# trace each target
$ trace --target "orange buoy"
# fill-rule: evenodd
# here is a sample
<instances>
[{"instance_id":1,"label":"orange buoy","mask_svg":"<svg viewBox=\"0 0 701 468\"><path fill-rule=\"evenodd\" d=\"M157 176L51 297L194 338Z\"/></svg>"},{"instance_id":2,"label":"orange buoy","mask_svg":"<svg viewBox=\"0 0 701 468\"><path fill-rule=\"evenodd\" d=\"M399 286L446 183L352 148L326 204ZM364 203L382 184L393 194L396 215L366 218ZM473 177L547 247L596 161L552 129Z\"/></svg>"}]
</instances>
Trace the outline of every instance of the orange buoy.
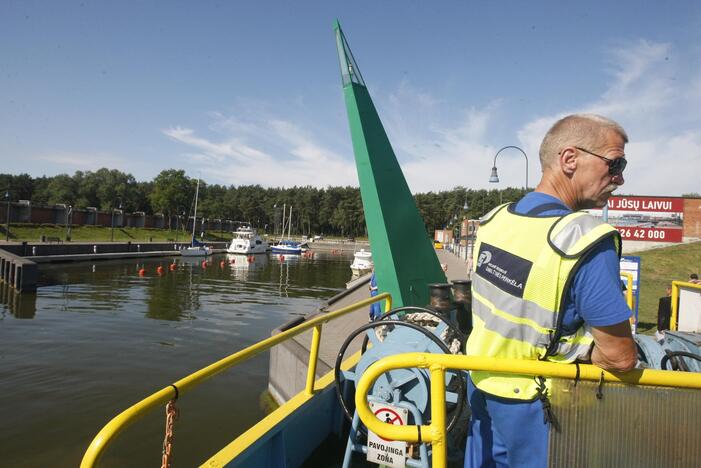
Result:
<instances>
[{"instance_id":1,"label":"orange buoy","mask_svg":"<svg viewBox=\"0 0 701 468\"><path fill-rule=\"evenodd\" d=\"M156 270L156 272L160 275L161 275L165 272L164 271L163 267L159 265Z\"/></svg>"},{"instance_id":2,"label":"orange buoy","mask_svg":"<svg viewBox=\"0 0 701 468\"><path fill-rule=\"evenodd\" d=\"M203 269L207 268L207 263L206 261L202 261L201 266Z\"/></svg>"},{"instance_id":3,"label":"orange buoy","mask_svg":"<svg viewBox=\"0 0 701 468\"><path fill-rule=\"evenodd\" d=\"M222 268L223 269L225 265L225 261L221 261L220 264L220 268Z\"/></svg>"},{"instance_id":4,"label":"orange buoy","mask_svg":"<svg viewBox=\"0 0 701 468\"><path fill-rule=\"evenodd\" d=\"M284 255L280 255L279 257L281 262L284 261L285 258Z\"/></svg>"},{"instance_id":5,"label":"orange buoy","mask_svg":"<svg viewBox=\"0 0 701 468\"><path fill-rule=\"evenodd\" d=\"M140 276L144 276L146 272L145 268L142 268L138 270L139 277Z\"/></svg>"},{"instance_id":6,"label":"orange buoy","mask_svg":"<svg viewBox=\"0 0 701 468\"><path fill-rule=\"evenodd\" d=\"M253 263L254 261L254 257L252 256L248 256L247 259L248 263Z\"/></svg>"},{"instance_id":7,"label":"orange buoy","mask_svg":"<svg viewBox=\"0 0 701 468\"><path fill-rule=\"evenodd\" d=\"M173 263L169 265L169 270L171 271L175 271L177 267L177 264L175 263Z\"/></svg>"}]
</instances>

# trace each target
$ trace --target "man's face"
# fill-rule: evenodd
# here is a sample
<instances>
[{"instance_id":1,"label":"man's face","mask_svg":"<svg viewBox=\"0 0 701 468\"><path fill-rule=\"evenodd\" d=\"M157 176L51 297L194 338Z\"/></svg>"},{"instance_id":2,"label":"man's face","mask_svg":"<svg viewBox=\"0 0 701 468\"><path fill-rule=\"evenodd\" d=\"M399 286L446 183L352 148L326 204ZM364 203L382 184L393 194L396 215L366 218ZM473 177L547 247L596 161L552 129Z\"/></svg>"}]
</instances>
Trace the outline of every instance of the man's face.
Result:
<instances>
[{"instance_id":1,"label":"man's face","mask_svg":"<svg viewBox=\"0 0 701 468\"><path fill-rule=\"evenodd\" d=\"M578 201L578 209L601 208L605 206L612 192L625 182L622 174L612 176L609 172L609 164L602 158L578 150L577 168L574 178ZM613 160L623 157L625 144L623 138L614 131L609 131L601 144L593 151L606 158Z\"/></svg>"}]
</instances>

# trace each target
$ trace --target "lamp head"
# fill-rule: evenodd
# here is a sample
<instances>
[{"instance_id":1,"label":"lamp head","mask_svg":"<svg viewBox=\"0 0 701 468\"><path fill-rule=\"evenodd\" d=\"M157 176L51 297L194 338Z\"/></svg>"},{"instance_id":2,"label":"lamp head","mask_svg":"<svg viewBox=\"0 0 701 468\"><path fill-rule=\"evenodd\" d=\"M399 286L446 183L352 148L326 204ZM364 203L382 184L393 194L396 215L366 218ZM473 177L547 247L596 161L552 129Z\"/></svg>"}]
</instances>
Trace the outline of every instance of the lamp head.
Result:
<instances>
[{"instance_id":1,"label":"lamp head","mask_svg":"<svg viewBox=\"0 0 701 468\"><path fill-rule=\"evenodd\" d=\"M497 170L497 167L495 166L493 167L492 168L491 175L489 179L489 182L492 183L498 183L499 181Z\"/></svg>"}]
</instances>

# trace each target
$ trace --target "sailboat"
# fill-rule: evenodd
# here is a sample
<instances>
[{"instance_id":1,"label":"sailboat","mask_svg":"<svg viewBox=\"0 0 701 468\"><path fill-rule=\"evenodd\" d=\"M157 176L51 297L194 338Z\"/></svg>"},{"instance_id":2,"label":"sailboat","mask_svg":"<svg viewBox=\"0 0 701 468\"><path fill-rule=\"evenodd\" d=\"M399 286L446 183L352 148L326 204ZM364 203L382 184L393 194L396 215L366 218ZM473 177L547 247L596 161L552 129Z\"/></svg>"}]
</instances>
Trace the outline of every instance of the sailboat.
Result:
<instances>
[{"instance_id":1,"label":"sailboat","mask_svg":"<svg viewBox=\"0 0 701 468\"><path fill-rule=\"evenodd\" d=\"M198 178L197 182L195 200L192 232L191 245L181 250L181 256L191 257L210 256L213 250L205 244L196 240L195 237L197 215L198 195L199 191L200 179Z\"/></svg>"},{"instance_id":2,"label":"sailboat","mask_svg":"<svg viewBox=\"0 0 701 468\"><path fill-rule=\"evenodd\" d=\"M272 253L283 254L289 254L298 255L302 253L301 243L290 240L291 232L292 210L292 205L290 208L289 215L288 230L287 239L284 239L285 219L285 209L283 206L283 225L282 230L281 237L280 241L276 244L272 246Z\"/></svg>"}]
</instances>

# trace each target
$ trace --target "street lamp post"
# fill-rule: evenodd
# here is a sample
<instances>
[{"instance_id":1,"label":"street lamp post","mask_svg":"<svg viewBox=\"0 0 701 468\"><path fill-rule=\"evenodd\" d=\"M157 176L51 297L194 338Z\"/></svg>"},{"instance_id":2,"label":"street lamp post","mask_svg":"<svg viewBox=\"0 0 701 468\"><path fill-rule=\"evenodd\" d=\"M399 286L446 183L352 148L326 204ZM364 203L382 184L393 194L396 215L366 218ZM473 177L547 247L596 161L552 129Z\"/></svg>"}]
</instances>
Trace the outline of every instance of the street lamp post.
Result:
<instances>
[{"instance_id":1,"label":"street lamp post","mask_svg":"<svg viewBox=\"0 0 701 468\"><path fill-rule=\"evenodd\" d=\"M277 229L278 223L277 219L278 213L278 207L276 203L273 206L273 235L276 236L277 234Z\"/></svg>"},{"instance_id":2,"label":"street lamp post","mask_svg":"<svg viewBox=\"0 0 701 468\"><path fill-rule=\"evenodd\" d=\"M498 183L499 181L496 164L496 160L498 155L504 150L509 149L516 149L522 153L526 161L525 184L525 190L528 191L528 159L526 154L524 150L517 146L505 146L498 150L498 151L495 155L491 175L488 182L493 183Z\"/></svg>"},{"instance_id":3,"label":"street lamp post","mask_svg":"<svg viewBox=\"0 0 701 468\"><path fill-rule=\"evenodd\" d=\"M72 205L68 205L66 215L66 233L65 238L66 242L70 241L71 239L71 223Z\"/></svg>"},{"instance_id":4,"label":"street lamp post","mask_svg":"<svg viewBox=\"0 0 701 468\"><path fill-rule=\"evenodd\" d=\"M175 240L176 244L178 242L179 228L179 222L181 214L181 211L184 215L184 211L182 207L183 206L178 206L178 208L176 212L176 235Z\"/></svg>"},{"instance_id":5,"label":"street lamp post","mask_svg":"<svg viewBox=\"0 0 701 468\"><path fill-rule=\"evenodd\" d=\"M5 199L7 203L6 214L6 242L9 242L10 228L10 194L8 189L5 193Z\"/></svg>"},{"instance_id":6,"label":"street lamp post","mask_svg":"<svg viewBox=\"0 0 701 468\"><path fill-rule=\"evenodd\" d=\"M114 223L115 209L113 204L112 208L111 227L111 242L114 242ZM121 210L122 206L121 198L118 198L119 202L118 209Z\"/></svg>"},{"instance_id":7,"label":"street lamp post","mask_svg":"<svg viewBox=\"0 0 701 468\"><path fill-rule=\"evenodd\" d=\"M469 209L469 206L466 199L463 206L463 214L462 219L460 225L460 237L462 241L462 229L465 219L467 219L467 213ZM469 253L468 249L469 245L469 237L466 232L465 241L466 239L465 248L465 260L467 260Z\"/></svg>"}]
</instances>

